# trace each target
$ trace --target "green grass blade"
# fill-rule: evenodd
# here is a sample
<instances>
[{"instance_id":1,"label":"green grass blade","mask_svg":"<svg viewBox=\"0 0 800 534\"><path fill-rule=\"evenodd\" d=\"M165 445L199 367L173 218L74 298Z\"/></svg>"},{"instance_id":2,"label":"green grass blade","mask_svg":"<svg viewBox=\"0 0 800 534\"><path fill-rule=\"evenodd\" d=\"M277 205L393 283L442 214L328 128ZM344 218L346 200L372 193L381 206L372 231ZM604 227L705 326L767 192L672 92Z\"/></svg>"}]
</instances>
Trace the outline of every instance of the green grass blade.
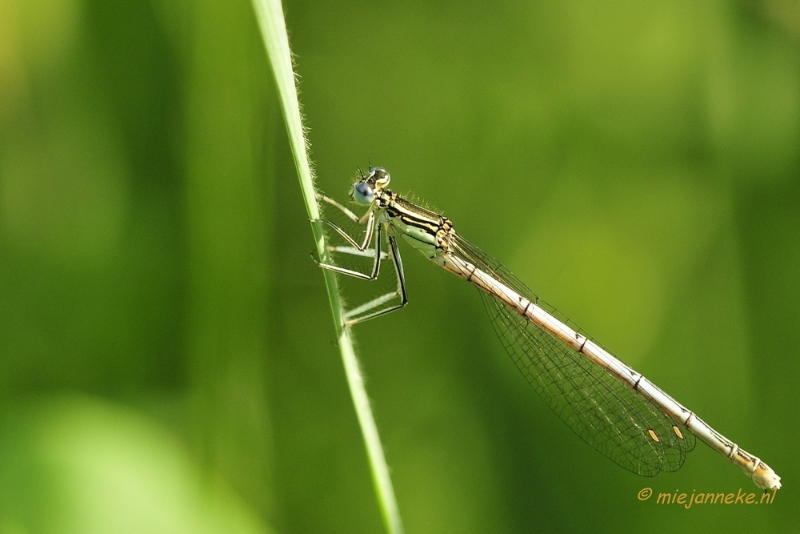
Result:
<instances>
[{"instance_id":1,"label":"green grass blade","mask_svg":"<svg viewBox=\"0 0 800 534\"><path fill-rule=\"evenodd\" d=\"M320 217L320 211L316 196L298 98L286 27L280 0L252 0L265 46L275 77L278 92L304 200L309 218L316 219ZM403 532L399 511L376 425L371 410L349 330L344 327L344 313L334 272L322 270L324 276L338 339L338 343L348 383L367 451L374 485L387 531L392 534L399 534ZM319 226L311 224L319 258L328 258L324 234Z\"/></svg>"}]
</instances>

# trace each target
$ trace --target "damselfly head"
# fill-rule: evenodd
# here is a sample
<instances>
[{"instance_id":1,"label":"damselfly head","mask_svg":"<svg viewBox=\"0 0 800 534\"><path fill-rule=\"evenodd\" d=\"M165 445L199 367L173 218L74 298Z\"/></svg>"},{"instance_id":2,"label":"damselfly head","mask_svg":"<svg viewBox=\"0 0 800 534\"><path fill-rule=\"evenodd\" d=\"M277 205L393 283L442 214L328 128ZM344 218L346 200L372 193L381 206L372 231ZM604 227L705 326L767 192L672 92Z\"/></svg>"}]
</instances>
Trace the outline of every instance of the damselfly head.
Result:
<instances>
[{"instance_id":1,"label":"damselfly head","mask_svg":"<svg viewBox=\"0 0 800 534\"><path fill-rule=\"evenodd\" d=\"M383 168L379 167L372 168L368 179L370 179L375 183L376 189L380 190L389 184L390 180L390 176L388 172Z\"/></svg>"},{"instance_id":2,"label":"damselfly head","mask_svg":"<svg viewBox=\"0 0 800 534\"><path fill-rule=\"evenodd\" d=\"M351 198L359 205L369 205L374 201L376 194L380 192L390 181L390 175L385 169L378 167L371 169L369 174L366 177L361 174L361 178L354 184L350 194Z\"/></svg>"}]
</instances>

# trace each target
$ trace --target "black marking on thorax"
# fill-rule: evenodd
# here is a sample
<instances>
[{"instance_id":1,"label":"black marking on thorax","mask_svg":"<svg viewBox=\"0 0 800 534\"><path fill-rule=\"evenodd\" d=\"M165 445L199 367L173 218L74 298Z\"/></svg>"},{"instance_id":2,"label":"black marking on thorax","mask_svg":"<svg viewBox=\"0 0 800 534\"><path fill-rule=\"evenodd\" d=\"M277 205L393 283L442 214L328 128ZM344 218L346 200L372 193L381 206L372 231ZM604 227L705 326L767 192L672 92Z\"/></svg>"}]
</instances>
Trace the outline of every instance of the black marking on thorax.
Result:
<instances>
[{"instance_id":1,"label":"black marking on thorax","mask_svg":"<svg viewBox=\"0 0 800 534\"><path fill-rule=\"evenodd\" d=\"M384 190L379 199L379 205L384 209L387 216L391 219L399 218L401 222L407 226L422 230L435 238L437 248L444 250L449 249L449 235L453 233L452 222L445 217L411 202L388 190Z\"/></svg>"}]
</instances>

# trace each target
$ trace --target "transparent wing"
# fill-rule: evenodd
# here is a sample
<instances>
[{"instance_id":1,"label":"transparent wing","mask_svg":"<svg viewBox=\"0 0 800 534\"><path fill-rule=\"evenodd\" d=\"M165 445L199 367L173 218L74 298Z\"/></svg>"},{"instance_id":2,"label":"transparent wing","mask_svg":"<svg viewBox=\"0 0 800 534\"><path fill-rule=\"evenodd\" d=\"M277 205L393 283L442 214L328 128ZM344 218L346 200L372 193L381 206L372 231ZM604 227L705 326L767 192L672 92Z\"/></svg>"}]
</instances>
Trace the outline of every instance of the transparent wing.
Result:
<instances>
[{"instance_id":1,"label":"transparent wing","mask_svg":"<svg viewBox=\"0 0 800 534\"><path fill-rule=\"evenodd\" d=\"M574 349L516 312L502 301L480 290L495 330L503 345L522 374L553 411L582 439L617 464L641 476L653 476L662 471L675 471L683 465L687 452L694 448L696 439L684 426L662 413L660 409ZM581 334L585 333L555 310L539 300L537 296L495 259L458 236L451 240L451 252L462 259L475 265L538 305Z\"/></svg>"}]
</instances>

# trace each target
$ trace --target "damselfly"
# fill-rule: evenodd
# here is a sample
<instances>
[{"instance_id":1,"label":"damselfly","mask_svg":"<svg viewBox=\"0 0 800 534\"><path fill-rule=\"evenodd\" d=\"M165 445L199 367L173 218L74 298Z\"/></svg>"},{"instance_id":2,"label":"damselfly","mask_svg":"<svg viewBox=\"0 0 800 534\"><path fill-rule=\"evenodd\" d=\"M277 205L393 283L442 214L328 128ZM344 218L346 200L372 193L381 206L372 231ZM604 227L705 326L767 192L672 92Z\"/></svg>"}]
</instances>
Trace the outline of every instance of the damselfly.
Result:
<instances>
[{"instance_id":1,"label":"damselfly","mask_svg":"<svg viewBox=\"0 0 800 534\"><path fill-rule=\"evenodd\" d=\"M329 247L330 252L372 258L372 267L368 273L329 263L320 263L321 267L360 279L375 280L378 276L382 259L391 258L397 278L396 289L346 312L346 325L352 325L402 308L408 302L402 264L397 244L399 236L436 264L472 283L479 289L497 334L519 370L555 413L586 442L617 464L639 475L653 476L662 471L675 471L683 465L687 453L695 447L695 436L736 464L762 489L780 489L780 477L766 464L723 436L640 374L615 357L568 320L559 316L495 259L462 238L447 218L402 198L388 189L390 176L383 168L373 168L353 185L350 195L355 203L368 209L360 218L346 207L327 197L319 197L346 215L352 222L365 226L364 238L359 242L331 220L320 220L338 233L349 245Z\"/></svg>"}]
</instances>

